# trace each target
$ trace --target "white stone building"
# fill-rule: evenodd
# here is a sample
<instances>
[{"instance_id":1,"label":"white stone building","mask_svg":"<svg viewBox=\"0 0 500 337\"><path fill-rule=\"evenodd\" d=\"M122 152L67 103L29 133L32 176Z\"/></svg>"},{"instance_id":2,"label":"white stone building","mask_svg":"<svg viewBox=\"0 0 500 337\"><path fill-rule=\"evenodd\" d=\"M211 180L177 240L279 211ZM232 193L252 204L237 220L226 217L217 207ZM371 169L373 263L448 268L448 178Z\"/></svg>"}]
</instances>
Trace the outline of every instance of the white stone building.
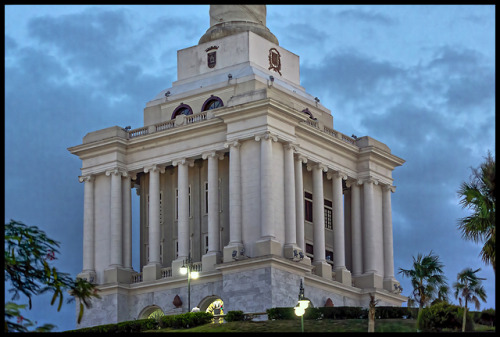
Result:
<instances>
[{"instance_id":1,"label":"white stone building","mask_svg":"<svg viewBox=\"0 0 500 337\"><path fill-rule=\"evenodd\" d=\"M146 317L156 309L169 314L189 311L187 277L179 272L188 257L192 257L192 268L200 271L199 278L190 283L190 306L209 311L222 302L224 311L262 312L271 307L290 307L296 305L300 280L304 282L305 294L315 307L324 306L329 297L335 306L367 306L370 292L384 305L400 306L407 298L400 295L394 275L391 206L391 192L395 192L392 170L405 162L393 154L386 145L370 137L351 138L334 129L332 113L300 85L298 56L279 46L277 39L266 26L266 6L210 5L210 27L195 46L178 51L178 80L145 105L143 127L131 131L116 126L88 133L81 144L67 149L82 160L80 182L84 182L83 269L79 276L98 284L101 296L85 314L81 327L112 323ZM133 187L140 197L140 238L132 238L131 195ZM140 271L132 270L132 239L140 241ZM177 294L183 304L173 304Z\"/></svg>"}]
</instances>

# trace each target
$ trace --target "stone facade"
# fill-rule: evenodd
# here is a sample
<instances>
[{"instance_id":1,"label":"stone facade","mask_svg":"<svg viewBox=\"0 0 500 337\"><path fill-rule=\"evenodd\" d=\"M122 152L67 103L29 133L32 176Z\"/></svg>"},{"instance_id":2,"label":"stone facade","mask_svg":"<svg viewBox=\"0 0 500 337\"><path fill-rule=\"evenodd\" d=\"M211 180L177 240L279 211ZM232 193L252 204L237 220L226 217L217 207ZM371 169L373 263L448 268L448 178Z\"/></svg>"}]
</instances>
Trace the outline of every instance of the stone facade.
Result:
<instances>
[{"instance_id":1,"label":"stone facade","mask_svg":"<svg viewBox=\"0 0 500 337\"><path fill-rule=\"evenodd\" d=\"M336 306L368 306L369 293L374 293L381 305L399 305L406 300L395 288L392 239L391 195L394 191L392 170L405 162L393 154L386 145L368 136L353 139L334 129L332 113L300 86L299 57L279 46L271 32L265 33L265 6L211 5L211 27L197 46L178 51L178 80L147 103L144 112L144 127L128 131L116 126L86 134L82 144L68 149L82 160L81 182L85 184L83 231L83 268L79 276L98 284L102 295L85 314L81 327L117 322L145 317L157 308L167 315L187 311L187 277L179 272L189 257L192 261L191 268L200 272L200 278L191 281L191 305L207 311L212 300L223 299L225 312L232 310L259 313L269 308L295 306L301 280L313 306L323 306L329 297ZM140 271L132 270L132 221L131 192L134 187L140 198ZM250 21L235 20L245 13L256 13ZM177 309L172 303L177 294L183 305Z\"/></svg>"}]
</instances>

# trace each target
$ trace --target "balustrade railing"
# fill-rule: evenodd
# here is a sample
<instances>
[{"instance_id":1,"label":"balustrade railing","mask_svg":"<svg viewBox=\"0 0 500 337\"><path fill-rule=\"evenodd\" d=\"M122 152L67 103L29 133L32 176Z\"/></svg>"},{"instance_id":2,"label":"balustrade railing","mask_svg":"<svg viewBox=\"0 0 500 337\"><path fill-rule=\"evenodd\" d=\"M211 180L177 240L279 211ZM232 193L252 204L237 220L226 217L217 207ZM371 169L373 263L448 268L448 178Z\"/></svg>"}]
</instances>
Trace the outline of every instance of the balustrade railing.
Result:
<instances>
[{"instance_id":1,"label":"balustrade railing","mask_svg":"<svg viewBox=\"0 0 500 337\"><path fill-rule=\"evenodd\" d=\"M166 267L168 268L162 268L161 271L161 277L164 278L172 277L172 268L170 267Z\"/></svg>"},{"instance_id":2,"label":"balustrade railing","mask_svg":"<svg viewBox=\"0 0 500 337\"><path fill-rule=\"evenodd\" d=\"M128 132L129 136L129 138L133 138L148 134L148 127L146 126L147 127L136 128L138 129L131 130Z\"/></svg>"},{"instance_id":3,"label":"balustrade railing","mask_svg":"<svg viewBox=\"0 0 500 337\"><path fill-rule=\"evenodd\" d=\"M161 131L176 127L175 126L175 120L171 120L164 122L155 125L156 127L156 132Z\"/></svg>"},{"instance_id":4,"label":"balustrade railing","mask_svg":"<svg viewBox=\"0 0 500 337\"><path fill-rule=\"evenodd\" d=\"M203 121L207 119L207 115L206 111L203 112L191 115L187 115L185 120L186 122L186 124L191 124L197 122Z\"/></svg>"},{"instance_id":5,"label":"balustrade railing","mask_svg":"<svg viewBox=\"0 0 500 337\"><path fill-rule=\"evenodd\" d=\"M137 283L142 282L142 273L143 272L139 273L132 274L132 278L131 282L133 283Z\"/></svg>"},{"instance_id":6,"label":"balustrade railing","mask_svg":"<svg viewBox=\"0 0 500 337\"><path fill-rule=\"evenodd\" d=\"M324 127L324 132L334 137L337 137L337 132L334 130L325 126Z\"/></svg>"}]
</instances>

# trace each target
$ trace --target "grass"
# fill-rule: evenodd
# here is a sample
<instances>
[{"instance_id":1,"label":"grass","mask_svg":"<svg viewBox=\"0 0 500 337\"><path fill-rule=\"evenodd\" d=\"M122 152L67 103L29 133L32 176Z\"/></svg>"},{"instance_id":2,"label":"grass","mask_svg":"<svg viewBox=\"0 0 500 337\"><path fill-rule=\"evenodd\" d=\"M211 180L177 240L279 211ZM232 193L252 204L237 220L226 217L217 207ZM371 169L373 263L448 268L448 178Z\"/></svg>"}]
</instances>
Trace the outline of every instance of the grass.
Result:
<instances>
[{"instance_id":1,"label":"grass","mask_svg":"<svg viewBox=\"0 0 500 337\"><path fill-rule=\"evenodd\" d=\"M157 330L147 331L150 332L250 332L254 333L265 332L301 332L301 324L300 320L275 320L273 321L261 321L255 322L251 321L235 322L230 322L222 324L208 324L186 329L174 329L170 328ZM368 326L368 320L364 319L357 319L337 320L326 319L322 320L304 320L304 332L367 332ZM416 321L412 319L386 319L375 321L375 332L416 332Z\"/></svg>"}]
</instances>

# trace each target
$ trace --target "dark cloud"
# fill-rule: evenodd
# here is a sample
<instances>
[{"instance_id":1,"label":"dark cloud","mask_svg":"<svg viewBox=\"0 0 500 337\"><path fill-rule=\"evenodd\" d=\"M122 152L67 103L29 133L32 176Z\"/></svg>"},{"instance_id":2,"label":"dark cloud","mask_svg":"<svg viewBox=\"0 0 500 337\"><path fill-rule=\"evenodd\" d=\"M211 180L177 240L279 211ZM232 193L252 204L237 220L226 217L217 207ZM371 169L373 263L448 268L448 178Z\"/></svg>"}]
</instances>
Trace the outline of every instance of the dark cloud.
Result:
<instances>
[{"instance_id":1,"label":"dark cloud","mask_svg":"<svg viewBox=\"0 0 500 337\"><path fill-rule=\"evenodd\" d=\"M378 24L386 26L392 26L397 24L397 20L390 17L390 16L382 14L372 10L368 11L360 9L346 9L348 10L343 10L335 14L335 18L344 21L352 20L352 21L357 23Z\"/></svg>"}]
</instances>

